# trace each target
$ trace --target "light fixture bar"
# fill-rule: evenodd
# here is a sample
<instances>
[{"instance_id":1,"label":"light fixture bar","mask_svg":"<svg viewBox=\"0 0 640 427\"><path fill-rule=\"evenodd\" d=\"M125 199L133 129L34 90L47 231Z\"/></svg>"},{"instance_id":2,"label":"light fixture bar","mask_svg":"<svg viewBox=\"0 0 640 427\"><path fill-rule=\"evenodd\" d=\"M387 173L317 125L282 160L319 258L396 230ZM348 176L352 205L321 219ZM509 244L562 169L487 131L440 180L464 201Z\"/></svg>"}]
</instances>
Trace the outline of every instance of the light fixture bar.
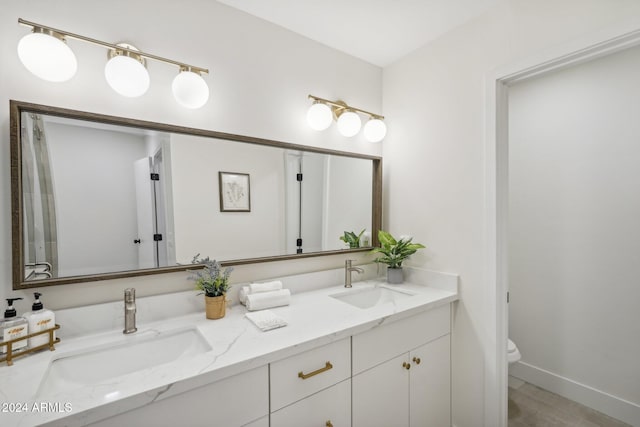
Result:
<instances>
[{"instance_id":1,"label":"light fixture bar","mask_svg":"<svg viewBox=\"0 0 640 427\"><path fill-rule=\"evenodd\" d=\"M348 109L352 110L357 111L370 116L376 119L383 120L384 116L377 114L364 110L347 105L343 103L332 101L322 98L309 94L308 98L331 105L337 108L342 109Z\"/></svg>"},{"instance_id":2,"label":"light fixture bar","mask_svg":"<svg viewBox=\"0 0 640 427\"><path fill-rule=\"evenodd\" d=\"M42 29L60 34L63 36L83 41L115 50L122 51L135 55L154 60L171 64L178 66L182 70L187 70L199 73L209 73L208 69L191 65L155 55L136 50L129 49L125 47L110 43L105 42L78 34L72 33L29 21L19 18L18 23L25 26L31 27L34 29Z\"/></svg>"}]
</instances>

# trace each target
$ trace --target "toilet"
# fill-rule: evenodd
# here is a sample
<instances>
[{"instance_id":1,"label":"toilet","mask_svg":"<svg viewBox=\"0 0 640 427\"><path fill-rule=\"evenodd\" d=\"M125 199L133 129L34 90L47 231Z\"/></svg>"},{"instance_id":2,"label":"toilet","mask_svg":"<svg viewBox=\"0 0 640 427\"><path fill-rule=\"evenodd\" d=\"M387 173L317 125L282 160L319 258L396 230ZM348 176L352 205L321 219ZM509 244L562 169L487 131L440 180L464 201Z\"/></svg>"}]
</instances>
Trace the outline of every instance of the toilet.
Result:
<instances>
[{"instance_id":1,"label":"toilet","mask_svg":"<svg viewBox=\"0 0 640 427\"><path fill-rule=\"evenodd\" d=\"M508 340L508 348L507 359L509 364L512 364L519 361L521 359L521 355L517 347L513 341L509 339Z\"/></svg>"}]
</instances>

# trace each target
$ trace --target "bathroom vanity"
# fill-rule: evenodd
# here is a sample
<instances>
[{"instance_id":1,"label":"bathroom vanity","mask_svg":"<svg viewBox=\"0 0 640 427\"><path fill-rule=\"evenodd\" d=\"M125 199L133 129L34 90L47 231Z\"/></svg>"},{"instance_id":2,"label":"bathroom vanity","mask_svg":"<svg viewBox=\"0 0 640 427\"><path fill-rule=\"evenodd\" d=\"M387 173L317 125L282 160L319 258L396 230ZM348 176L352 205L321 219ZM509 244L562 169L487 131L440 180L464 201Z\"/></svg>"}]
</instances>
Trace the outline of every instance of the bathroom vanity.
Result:
<instances>
[{"instance_id":1,"label":"bathroom vanity","mask_svg":"<svg viewBox=\"0 0 640 427\"><path fill-rule=\"evenodd\" d=\"M235 305L222 320L207 321L201 312L153 322L140 322L136 334L124 336L121 329L85 334L63 339L55 352L44 352L20 360L12 367L0 367L3 401L26 404L27 410L1 414L2 426L61 425L69 426L86 425L106 426L211 425L264 427L289 426L383 426L450 425L450 332L451 304L457 300L457 276L412 268L404 285L390 286L376 279L354 283L352 290L338 285L293 294L291 306L271 309L288 322L288 326L263 333L245 318L246 308ZM34 405L49 406L49 410L33 411ZM73 319L71 313L61 313L61 318ZM140 311L146 309L141 297Z\"/></svg>"},{"instance_id":2,"label":"bathroom vanity","mask_svg":"<svg viewBox=\"0 0 640 427\"><path fill-rule=\"evenodd\" d=\"M450 425L450 305L457 300L457 275L407 268L405 285L391 287L381 280L365 280L345 289L344 268L280 278L292 292L291 305L272 310L289 325L263 333L246 318L244 306L234 306L222 320L205 320L202 298L192 291L137 299L137 331L131 318L126 328L122 301L57 311L60 341L55 352L43 352L20 359L12 368L0 365L0 426L159 426L166 425L273 426L383 426ZM351 255L378 245L375 233L360 248L346 249L338 237L346 230L381 230L382 221L382 158L296 144L13 101L10 105L14 290L189 270L194 253L216 254L224 266L333 255ZM245 217L240 228L229 227L239 219L224 209L222 173L247 176L247 193L264 210ZM105 162L108 156L94 156L103 151L116 159L98 168L91 163L89 173L66 167L81 155L81 150ZM112 245L98 237L76 249L64 245L88 234L81 223L118 241ZM100 206L122 217L113 229L91 222ZM217 172L219 188L207 187L207 196L188 190L193 182L216 182ZM369 278L382 274L372 266L349 267ZM65 202L70 194L94 194L96 199ZM311 194L324 199L306 207ZM114 176L123 176L122 186L114 187ZM79 183L92 189L86 192L72 186ZM117 200L106 200L105 194L117 194ZM106 170L106 180L93 171ZM201 170L210 175L192 175ZM303 221L310 230L300 230ZM128 174L113 173L124 168Z\"/></svg>"}]
</instances>

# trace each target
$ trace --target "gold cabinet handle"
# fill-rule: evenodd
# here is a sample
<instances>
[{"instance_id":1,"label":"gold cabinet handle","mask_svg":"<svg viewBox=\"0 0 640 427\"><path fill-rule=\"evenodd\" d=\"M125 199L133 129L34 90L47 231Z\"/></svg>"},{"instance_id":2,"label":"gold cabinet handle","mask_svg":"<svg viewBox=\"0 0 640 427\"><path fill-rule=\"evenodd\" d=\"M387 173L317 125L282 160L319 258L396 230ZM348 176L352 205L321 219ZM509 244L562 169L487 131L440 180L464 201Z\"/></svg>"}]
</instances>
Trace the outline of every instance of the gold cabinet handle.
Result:
<instances>
[{"instance_id":1,"label":"gold cabinet handle","mask_svg":"<svg viewBox=\"0 0 640 427\"><path fill-rule=\"evenodd\" d=\"M412 361L413 359L413 363L414 362L419 365L421 363L421 359L416 357L413 357Z\"/></svg>"},{"instance_id":2,"label":"gold cabinet handle","mask_svg":"<svg viewBox=\"0 0 640 427\"><path fill-rule=\"evenodd\" d=\"M329 370L333 368L333 365L328 361L327 361L324 367L314 371L307 374L304 374L301 370L298 374L298 377L304 380Z\"/></svg>"},{"instance_id":3,"label":"gold cabinet handle","mask_svg":"<svg viewBox=\"0 0 640 427\"><path fill-rule=\"evenodd\" d=\"M325 426L328 427L333 427L333 425L330 420L326 422Z\"/></svg>"},{"instance_id":4,"label":"gold cabinet handle","mask_svg":"<svg viewBox=\"0 0 640 427\"><path fill-rule=\"evenodd\" d=\"M402 366L406 369L409 370L411 366L411 364L406 362L403 362Z\"/></svg>"}]
</instances>

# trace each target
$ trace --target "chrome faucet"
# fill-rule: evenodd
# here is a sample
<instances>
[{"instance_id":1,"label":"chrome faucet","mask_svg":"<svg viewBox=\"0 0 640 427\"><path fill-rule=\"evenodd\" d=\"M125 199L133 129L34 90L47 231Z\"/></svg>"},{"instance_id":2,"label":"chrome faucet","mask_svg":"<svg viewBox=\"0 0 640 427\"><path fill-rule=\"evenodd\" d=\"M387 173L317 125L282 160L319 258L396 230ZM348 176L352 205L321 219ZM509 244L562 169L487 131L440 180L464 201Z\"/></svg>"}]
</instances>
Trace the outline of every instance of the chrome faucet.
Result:
<instances>
[{"instance_id":1,"label":"chrome faucet","mask_svg":"<svg viewBox=\"0 0 640 427\"><path fill-rule=\"evenodd\" d=\"M345 263L345 282L344 287L346 288L350 288L352 287L352 283L351 272L354 271L361 274L365 271L361 268L352 266L352 261L354 260L346 260Z\"/></svg>"},{"instance_id":2,"label":"chrome faucet","mask_svg":"<svg viewBox=\"0 0 640 427\"><path fill-rule=\"evenodd\" d=\"M124 290L124 304L125 320L125 324L123 332L125 334L129 334L133 333L137 331L136 322L136 313L135 292L135 288L128 288Z\"/></svg>"}]
</instances>

